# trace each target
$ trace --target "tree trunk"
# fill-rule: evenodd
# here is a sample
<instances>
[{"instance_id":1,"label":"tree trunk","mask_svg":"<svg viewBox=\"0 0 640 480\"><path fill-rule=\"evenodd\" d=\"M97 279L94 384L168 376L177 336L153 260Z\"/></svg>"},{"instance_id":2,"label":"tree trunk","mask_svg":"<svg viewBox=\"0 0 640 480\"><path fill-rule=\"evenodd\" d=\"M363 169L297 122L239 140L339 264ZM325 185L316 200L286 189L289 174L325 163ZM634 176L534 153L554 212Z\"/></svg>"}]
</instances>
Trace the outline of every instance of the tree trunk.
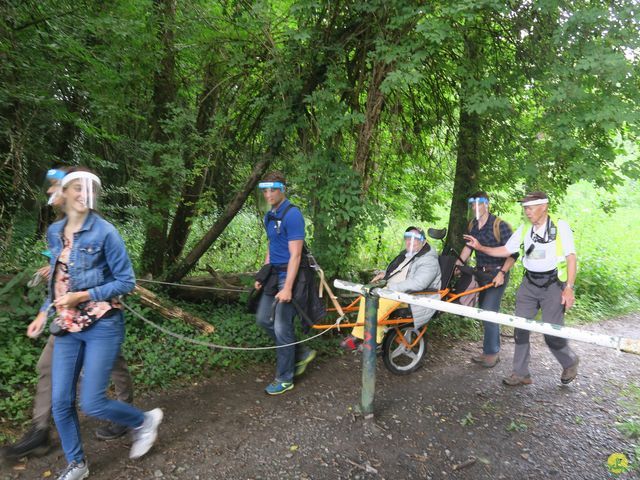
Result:
<instances>
[{"instance_id":1,"label":"tree trunk","mask_svg":"<svg viewBox=\"0 0 640 480\"><path fill-rule=\"evenodd\" d=\"M482 127L481 117L477 113L467 111L466 100L467 95L471 93L465 90L466 81L462 80L459 95L459 126L457 144L457 158L446 245L460 253L464 245L463 235L467 228L467 213L468 209L467 198L479 189L480 179L480 142ZM466 64L476 76L480 68L481 54L477 40L473 37L465 37L465 54Z\"/></svg>"},{"instance_id":2,"label":"tree trunk","mask_svg":"<svg viewBox=\"0 0 640 480\"><path fill-rule=\"evenodd\" d=\"M138 295L143 305L151 308L167 319L179 319L207 333L212 333L216 330L213 326L200 318L187 312L163 299L160 298L152 292L137 284L133 292Z\"/></svg>"},{"instance_id":3,"label":"tree trunk","mask_svg":"<svg viewBox=\"0 0 640 480\"><path fill-rule=\"evenodd\" d=\"M182 196L177 208L168 238L167 264L171 265L181 255L188 237L197 204L203 189L208 170L204 167L192 180L187 182L183 190ZM196 123L196 131L203 140L211 126L211 122L215 112L218 98L218 94L214 90L217 79L214 68L213 63L209 63L205 70L203 91L199 98L199 105ZM190 172L194 167L195 160L207 156L209 152L209 147L199 147L196 151L188 156L185 163L185 169Z\"/></svg>"},{"instance_id":4,"label":"tree trunk","mask_svg":"<svg viewBox=\"0 0 640 480\"><path fill-rule=\"evenodd\" d=\"M167 279L172 282L177 282L183 278L195 265L202 256L220 235L242 207L246 200L262 177L265 173L276 153L271 149L254 167L250 176L246 181L242 190L238 191L231 202L227 206L220 216L204 236L185 258L176 265L170 272Z\"/></svg>"},{"instance_id":5,"label":"tree trunk","mask_svg":"<svg viewBox=\"0 0 640 480\"><path fill-rule=\"evenodd\" d=\"M174 28L176 10L176 0L154 0L154 8L156 15L157 34L162 47L162 59L154 77L153 102L154 106L151 119L152 131L152 139L156 145L151 159L154 175L149 180L152 186L148 192L148 221L144 246L141 259L143 270L158 276L163 270L167 248L167 232L172 186L171 182L173 177L162 170L162 158L163 150L162 146L167 144L169 138L162 124L169 119L171 104L175 101L177 94L177 86L175 75Z\"/></svg>"},{"instance_id":6,"label":"tree trunk","mask_svg":"<svg viewBox=\"0 0 640 480\"><path fill-rule=\"evenodd\" d=\"M367 95L367 100L365 110L365 119L359 130L355 154L353 162L353 168L360 176L362 180L361 186L363 196L368 190L371 183L371 173L372 169L370 164L371 154L371 149L384 104L385 97L380 88L382 83L388 74L392 69L392 64L378 62L373 66L372 76Z\"/></svg>"}]
</instances>

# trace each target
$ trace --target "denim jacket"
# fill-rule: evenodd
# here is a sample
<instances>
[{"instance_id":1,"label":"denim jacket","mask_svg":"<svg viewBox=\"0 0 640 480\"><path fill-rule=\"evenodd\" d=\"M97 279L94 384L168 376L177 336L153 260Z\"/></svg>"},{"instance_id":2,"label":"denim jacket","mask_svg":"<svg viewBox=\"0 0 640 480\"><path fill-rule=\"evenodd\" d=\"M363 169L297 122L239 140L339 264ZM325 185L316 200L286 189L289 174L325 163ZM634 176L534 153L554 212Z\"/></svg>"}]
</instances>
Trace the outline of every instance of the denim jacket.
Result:
<instances>
[{"instance_id":1,"label":"denim jacket","mask_svg":"<svg viewBox=\"0 0 640 480\"><path fill-rule=\"evenodd\" d=\"M114 226L94 212L90 212L80 230L75 233L69 258L70 292L88 291L92 301L107 301L113 298L131 292L135 286L135 278L131 262L122 239ZM47 231L47 239L48 247L51 253L50 268L51 273L48 286L48 296L40 311L47 311L51 305L55 279L55 266L63 248L63 233L67 220L65 218L52 224Z\"/></svg>"}]
</instances>

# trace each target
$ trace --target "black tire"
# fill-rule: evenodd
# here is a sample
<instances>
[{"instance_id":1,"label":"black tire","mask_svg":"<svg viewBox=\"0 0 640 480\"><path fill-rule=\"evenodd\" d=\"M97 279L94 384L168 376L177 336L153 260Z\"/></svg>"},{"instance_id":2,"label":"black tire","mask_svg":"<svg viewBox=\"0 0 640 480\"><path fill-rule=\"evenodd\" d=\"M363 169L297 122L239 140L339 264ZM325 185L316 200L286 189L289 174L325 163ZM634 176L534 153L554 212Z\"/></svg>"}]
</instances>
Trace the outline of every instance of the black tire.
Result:
<instances>
[{"instance_id":1,"label":"black tire","mask_svg":"<svg viewBox=\"0 0 640 480\"><path fill-rule=\"evenodd\" d=\"M390 329L386 334L383 341L383 360L386 368L392 373L396 375L406 375L411 373L420 368L424 359L427 350L426 341L426 335L423 335L415 347L409 350L401 343L397 342L398 332L405 337L408 343L412 344L420 333L420 330L409 324Z\"/></svg>"}]
</instances>

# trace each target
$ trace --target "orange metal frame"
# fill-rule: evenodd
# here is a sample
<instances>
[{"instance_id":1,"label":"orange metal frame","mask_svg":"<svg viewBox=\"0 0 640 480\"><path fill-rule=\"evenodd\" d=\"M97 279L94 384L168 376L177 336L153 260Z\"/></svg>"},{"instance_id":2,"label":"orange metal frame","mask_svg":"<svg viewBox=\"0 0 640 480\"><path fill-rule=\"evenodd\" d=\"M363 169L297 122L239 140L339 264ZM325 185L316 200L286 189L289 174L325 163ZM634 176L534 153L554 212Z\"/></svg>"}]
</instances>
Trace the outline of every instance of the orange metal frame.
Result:
<instances>
[{"instance_id":1,"label":"orange metal frame","mask_svg":"<svg viewBox=\"0 0 640 480\"><path fill-rule=\"evenodd\" d=\"M397 333L395 341L404 345L407 349L411 349L415 347L427 331L428 323L423 326L415 340L410 344L401 333L399 326L407 324L413 321L411 317L395 319L388 318L395 310L394 308L378 321L378 325L385 326L394 326ZM438 293L441 299L450 303L464 296L470 295L485 290L494 286L493 281L485 286L473 289L456 294L451 293L450 287L436 292L416 292L415 295L426 294L433 294ZM358 326L363 326L364 323L340 323L339 325L333 324L322 324L314 325L313 328L322 330L331 329L352 328ZM351 303L342 309L344 313L350 313L359 311L359 302L363 296L359 296ZM332 312L336 312L336 308L330 308L326 310Z\"/></svg>"}]
</instances>

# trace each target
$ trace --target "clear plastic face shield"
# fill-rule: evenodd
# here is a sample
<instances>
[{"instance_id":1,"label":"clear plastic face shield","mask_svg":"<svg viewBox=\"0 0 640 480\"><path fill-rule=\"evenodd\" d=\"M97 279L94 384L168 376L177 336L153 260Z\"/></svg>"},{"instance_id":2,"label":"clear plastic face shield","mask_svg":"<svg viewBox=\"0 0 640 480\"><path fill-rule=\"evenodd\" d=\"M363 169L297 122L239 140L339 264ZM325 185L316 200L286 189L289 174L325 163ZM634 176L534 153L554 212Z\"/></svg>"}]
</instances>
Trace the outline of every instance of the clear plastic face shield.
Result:
<instances>
[{"instance_id":1,"label":"clear plastic face shield","mask_svg":"<svg viewBox=\"0 0 640 480\"><path fill-rule=\"evenodd\" d=\"M405 248L407 256L412 256L420 251L424 244L425 238L423 234L416 230L411 230L404 233Z\"/></svg>"},{"instance_id":2,"label":"clear plastic face shield","mask_svg":"<svg viewBox=\"0 0 640 480\"><path fill-rule=\"evenodd\" d=\"M468 220L474 220L479 221L488 211L489 199L482 197L472 197L468 199Z\"/></svg>"},{"instance_id":3,"label":"clear plastic face shield","mask_svg":"<svg viewBox=\"0 0 640 480\"><path fill-rule=\"evenodd\" d=\"M67 174L62 181L62 190L65 202L65 210L72 208L81 211L86 209L97 210L97 201L101 191L101 181L97 176L89 172L78 171Z\"/></svg>"},{"instance_id":4,"label":"clear plastic face shield","mask_svg":"<svg viewBox=\"0 0 640 480\"><path fill-rule=\"evenodd\" d=\"M62 202L61 194L62 188L61 183L66 173L65 171L57 169L49 169L46 175L44 189L48 197L47 205L56 206Z\"/></svg>"},{"instance_id":5,"label":"clear plastic face shield","mask_svg":"<svg viewBox=\"0 0 640 480\"><path fill-rule=\"evenodd\" d=\"M273 206L279 204L284 199L286 187L284 183L276 181L274 182L260 182L258 185L258 190L256 194L257 203L258 207L261 212L267 212L272 209Z\"/></svg>"}]
</instances>

